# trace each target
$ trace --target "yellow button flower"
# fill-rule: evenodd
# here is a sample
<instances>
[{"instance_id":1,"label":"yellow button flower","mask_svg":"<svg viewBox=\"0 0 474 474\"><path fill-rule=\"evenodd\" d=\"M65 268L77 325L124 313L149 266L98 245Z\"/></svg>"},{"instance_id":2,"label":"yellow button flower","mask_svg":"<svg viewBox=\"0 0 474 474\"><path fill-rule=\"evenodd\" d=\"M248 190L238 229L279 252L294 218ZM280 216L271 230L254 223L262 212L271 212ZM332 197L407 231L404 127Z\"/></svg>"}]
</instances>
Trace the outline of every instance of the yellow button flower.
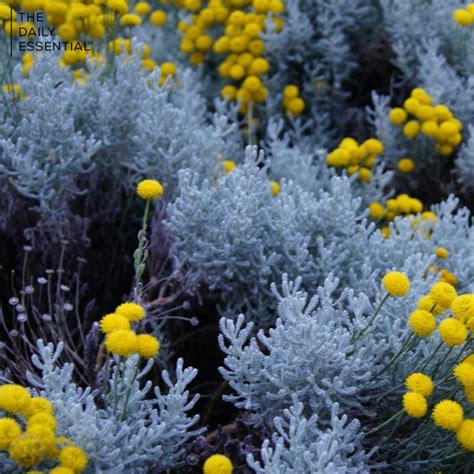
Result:
<instances>
[{"instance_id":1,"label":"yellow button flower","mask_svg":"<svg viewBox=\"0 0 474 474\"><path fill-rule=\"evenodd\" d=\"M389 295L396 297L400 297L404 296L409 292L410 288L410 282L406 274L402 272L393 271L388 273L382 278L382 283L385 289Z\"/></svg>"},{"instance_id":2,"label":"yellow button flower","mask_svg":"<svg viewBox=\"0 0 474 474\"><path fill-rule=\"evenodd\" d=\"M137 186L137 192L138 196L145 200L152 200L160 198L163 194L164 190L163 187L159 181L150 179L147 179L140 182Z\"/></svg>"}]
</instances>

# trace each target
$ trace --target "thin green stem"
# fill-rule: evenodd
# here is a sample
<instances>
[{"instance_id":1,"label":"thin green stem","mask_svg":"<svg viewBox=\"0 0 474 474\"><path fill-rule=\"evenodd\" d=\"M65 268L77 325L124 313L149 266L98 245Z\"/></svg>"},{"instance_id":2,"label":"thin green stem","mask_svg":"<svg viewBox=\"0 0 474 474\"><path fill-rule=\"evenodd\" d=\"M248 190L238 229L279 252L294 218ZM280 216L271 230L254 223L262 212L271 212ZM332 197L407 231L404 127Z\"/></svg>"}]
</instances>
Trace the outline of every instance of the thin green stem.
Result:
<instances>
[{"instance_id":1,"label":"thin green stem","mask_svg":"<svg viewBox=\"0 0 474 474\"><path fill-rule=\"evenodd\" d=\"M404 410L402 409L381 424L376 427L367 433L366 434L365 436L370 436L374 434L384 427L389 424L394 420L398 418L402 415L403 415Z\"/></svg>"},{"instance_id":2,"label":"thin green stem","mask_svg":"<svg viewBox=\"0 0 474 474\"><path fill-rule=\"evenodd\" d=\"M352 343L355 344L357 340L361 338L364 333L366 332L373 322L379 313L383 305L387 300L389 296L388 292L381 301L379 305L376 310L367 324L362 330L357 332L354 336Z\"/></svg>"},{"instance_id":3,"label":"thin green stem","mask_svg":"<svg viewBox=\"0 0 474 474\"><path fill-rule=\"evenodd\" d=\"M443 341L441 341L435 349L422 366L420 370L421 371L423 372L442 346L443 346ZM417 370L414 371L417 372Z\"/></svg>"},{"instance_id":4,"label":"thin green stem","mask_svg":"<svg viewBox=\"0 0 474 474\"><path fill-rule=\"evenodd\" d=\"M394 364L404 353L406 351L410 350L416 342L415 335L412 333L399 351L391 360L381 371L374 375L372 379L368 382L371 382L375 380L381 375L386 372L386 370Z\"/></svg>"},{"instance_id":5,"label":"thin green stem","mask_svg":"<svg viewBox=\"0 0 474 474\"><path fill-rule=\"evenodd\" d=\"M441 379L439 383L443 382L445 379L449 374L453 368L458 362L465 350L469 347L471 342L472 342L472 338L473 337L469 336L457 356L449 367L443 374L440 378Z\"/></svg>"},{"instance_id":6,"label":"thin green stem","mask_svg":"<svg viewBox=\"0 0 474 474\"><path fill-rule=\"evenodd\" d=\"M453 347L450 347L444 359L439 361L435 367L433 372L431 376L433 380L435 378L436 374L444 360L447 360L449 356L453 349Z\"/></svg>"},{"instance_id":7,"label":"thin green stem","mask_svg":"<svg viewBox=\"0 0 474 474\"><path fill-rule=\"evenodd\" d=\"M147 258L146 251L147 242L146 237L148 218L149 213L151 204L151 200L147 200L146 204L143 218L142 227L138 234L138 247L134 254L135 282L135 295L138 300L142 299L141 298L142 285L141 281L145 266L146 258Z\"/></svg>"},{"instance_id":8,"label":"thin green stem","mask_svg":"<svg viewBox=\"0 0 474 474\"><path fill-rule=\"evenodd\" d=\"M114 397L113 404L114 405L113 412L114 416L115 416L117 411L118 405L118 392L119 374L121 367L121 358L119 358L119 361L114 374L113 383L114 387L113 388L113 399Z\"/></svg>"}]
</instances>

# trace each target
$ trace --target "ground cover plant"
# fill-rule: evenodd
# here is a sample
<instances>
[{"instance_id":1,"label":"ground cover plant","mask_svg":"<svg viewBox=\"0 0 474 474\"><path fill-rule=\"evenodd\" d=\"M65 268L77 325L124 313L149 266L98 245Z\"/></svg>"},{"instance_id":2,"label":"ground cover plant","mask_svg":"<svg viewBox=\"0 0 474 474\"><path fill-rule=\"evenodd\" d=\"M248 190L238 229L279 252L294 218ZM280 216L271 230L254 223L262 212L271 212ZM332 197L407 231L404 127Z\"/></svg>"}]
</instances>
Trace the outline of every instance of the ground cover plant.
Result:
<instances>
[{"instance_id":1,"label":"ground cover plant","mask_svg":"<svg viewBox=\"0 0 474 474\"><path fill-rule=\"evenodd\" d=\"M0 126L0 473L270 473L471 473L474 467L474 156L474 4L448 0L194 0L3 0L0 4L1 63Z\"/></svg>"}]
</instances>

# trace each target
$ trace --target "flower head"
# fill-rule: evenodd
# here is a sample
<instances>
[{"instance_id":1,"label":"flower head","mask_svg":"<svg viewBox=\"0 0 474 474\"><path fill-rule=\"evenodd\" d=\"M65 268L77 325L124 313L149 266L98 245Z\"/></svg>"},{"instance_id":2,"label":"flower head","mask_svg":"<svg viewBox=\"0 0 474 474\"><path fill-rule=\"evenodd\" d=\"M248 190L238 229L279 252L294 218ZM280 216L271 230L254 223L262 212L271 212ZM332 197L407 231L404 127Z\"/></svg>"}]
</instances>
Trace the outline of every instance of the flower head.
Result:
<instances>
[{"instance_id":1,"label":"flower head","mask_svg":"<svg viewBox=\"0 0 474 474\"><path fill-rule=\"evenodd\" d=\"M63 466L71 469L76 472L82 472L85 468L88 462L88 458L84 450L79 447L75 446L65 446L61 451L59 455L59 460Z\"/></svg>"},{"instance_id":2,"label":"flower head","mask_svg":"<svg viewBox=\"0 0 474 474\"><path fill-rule=\"evenodd\" d=\"M57 423L56 419L51 414L45 413L37 413L33 415L28 419L28 427L33 426L36 424L42 425L47 427L53 431L56 429Z\"/></svg>"},{"instance_id":3,"label":"flower head","mask_svg":"<svg viewBox=\"0 0 474 474\"><path fill-rule=\"evenodd\" d=\"M272 196L275 196L280 193L280 189L281 189L280 185L277 181L271 180L273 181L270 181L271 188L271 192Z\"/></svg>"},{"instance_id":4,"label":"flower head","mask_svg":"<svg viewBox=\"0 0 474 474\"><path fill-rule=\"evenodd\" d=\"M448 308L457 295L455 288L451 284L441 281L433 285L430 291L430 295L435 303L441 306L441 307Z\"/></svg>"},{"instance_id":5,"label":"flower head","mask_svg":"<svg viewBox=\"0 0 474 474\"><path fill-rule=\"evenodd\" d=\"M456 319L452 318L447 318L440 323L438 329L441 337L446 344L451 347L460 345L464 343L467 338L468 334L467 330L463 323Z\"/></svg>"},{"instance_id":6,"label":"flower head","mask_svg":"<svg viewBox=\"0 0 474 474\"><path fill-rule=\"evenodd\" d=\"M163 187L159 181L150 179L147 179L140 182L137 186L137 192L138 196L145 200L152 200L160 198L163 194L164 190Z\"/></svg>"},{"instance_id":7,"label":"flower head","mask_svg":"<svg viewBox=\"0 0 474 474\"><path fill-rule=\"evenodd\" d=\"M408 278L404 273L400 272L392 271L394 272L389 272L383 277L382 282L383 285L388 294L395 297L399 297L404 296L409 292L410 288L410 282Z\"/></svg>"},{"instance_id":8,"label":"flower head","mask_svg":"<svg viewBox=\"0 0 474 474\"><path fill-rule=\"evenodd\" d=\"M425 397L429 397L433 392L434 386L432 379L428 376L422 373L418 372L419 373L414 373L407 377L405 381L405 385L407 389L413 392L421 394Z\"/></svg>"},{"instance_id":9,"label":"flower head","mask_svg":"<svg viewBox=\"0 0 474 474\"><path fill-rule=\"evenodd\" d=\"M467 295L462 295L455 298L454 299L451 304L451 309L454 317L463 322L467 322L470 318L474 317L474 294L465 294Z\"/></svg>"},{"instance_id":10,"label":"flower head","mask_svg":"<svg viewBox=\"0 0 474 474\"><path fill-rule=\"evenodd\" d=\"M427 410L427 402L425 398L421 394L414 392L406 392L403 397L403 406L406 413L410 416L414 418L421 418L426 414Z\"/></svg>"},{"instance_id":11,"label":"flower head","mask_svg":"<svg viewBox=\"0 0 474 474\"><path fill-rule=\"evenodd\" d=\"M128 330L117 330L107 335L105 342L106 349L110 352L123 357L127 357L136 352L137 352L137 337L134 331Z\"/></svg>"},{"instance_id":12,"label":"flower head","mask_svg":"<svg viewBox=\"0 0 474 474\"><path fill-rule=\"evenodd\" d=\"M224 171L226 175L227 174L236 168L236 163L231 160L223 160Z\"/></svg>"},{"instance_id":13,"label":"flower head","mask_svg":"<svg viewBox=\"0 0 474 474\"><path fill-rule=\"evenodd\" d=\"M215 454L207 458L203 466L203 474L232 474L233 470L233 465L231 461L227 456L220 454Z\"/></svg>"},{"instance_id":14,"label":"flower head","mask_svg":"<svg viewBox=\"0 0 474 474\"><path fill-rule=\"evenodd\" d=\"M27 409L21 413L28 418L38 413L46 413L52 415L53 413L53 407L50 401L43 397L32 397Z\"/></svg>"},{"instance_id":15,"label":"flower head","mask_svg":"<svg viewBox=\"0 0 474 474\"><path fill-rule=\"evenodd\" d=\"M139 321L144 318L145 314L145 309L140 305L136 303L131 302L127 302L120 305L116 308L115 313L123 316L128 319L129 322L135 322Z\"/></svg>"},{"instance_id":16,"label":"flower head","mask_svg":"<svg viewBox=\"0 0 474 474\"><path fill-rule=\"evenodd\" d=\"M123 26L127 26L131 27L140 25L142 22L141 18L137 15L128 13L128 14L123 15L120 20L120 24Z\"/></svg>"},{"instance_id":17,"label":"flower head","mask_svg":"<svg viewBox=\"0 0 474 474\"><path fill-rule=\"evenodd\" d=\"M461 405L455 401L447 400L442 400L435 406L432 413L432 417L435 425L446 430L451 430L456 431L460 426L463 420L464 415L464 411Z\"/></svg>"},{"instance_id":18,"label":"flower head","mask_svg":"<svg viewBox=\"0 0 474 474\"><path fill-rule=\"evenodd\" d=\"M103 317L100 321L100 328L105 334L109 334L117 330L130 330L130 322L124 315L115 313L111 313Z\"/></svg>"},{"instance_id":19,"label":"flower head","mask_svg":"<svg viewBox=\"0 0 474 474\"><path fill-rule=\"evenodd\" d=\"M57 466L49 471L49 474L74 474L75 472L75 471L67 467L61 466Z\"/></svg>"},{"instance_id":20,"label":"flower head","mask_svg":"<svg viewBox=\"0 0 474 474\"><path fill-rule=\"evenodd\" d=\"M462 423L457 432L457 437L458 441L464 449L470 451L474 451L474 419L465 419Z\"/></svg>"},{"instance_id":21,"label":"flower head","mask_svg":"<svg viewBox=\"0 0 474 474\"><path fill-rule=\"evenodd\" d=\"M8 449L12 441L16 438L21 435L21 428L17 421L12 418L0 418L0 450Z\"/></svg>"},{"instance_id":22,"label":"flower head","mask_svg":"<svg viewBox=\"0 0 474 474\"><path fill-rule=\"evenodd\" d=\"M138 347L137 351L140 356L144 358L154 358L158 353L160 347L160 343L156 338L151 335L146 334L142 334L137 336L137 347Z\"/></svg>"},{"instance_id":23,"label":"flower head","mask_svg":"<svg viewBox=\"0 0 474 474\"><path fill-rule=\"evenodd\" d=\"M455 22L459 25L463 27L467 27L471 25L474 21L474 16L470 14L470 12L465 9L456 9L453 13L453 18Z\"/></svg>"},{"instance_id":24,"label":"flower head","mask_svg":"<svg viewBox=\"0 0 474 474\"><path fill-rule=\"evenodd\" d=\"M455 377L460 383L466 387L474 387L474 365L466 361L463 361L455 367L454 372Z\"/></svg>"},{"instance_id":25,"label":"flower head","mask_svg":"<svg viewBox=\"0 0 474 474\"><path fill-rule=\"evenodd\" d=\"M27 389L19 385L13 384L8 384L0 386L0 409L9 412L16 413L20 413L28 409L28 407L31 401L31 396Z\"/></svg>"},{"instance_id":26,"label":"flower head","mask_svg":"<svg viewBox=\"0 0 474 474\"><path fill-rule=\"evenodd\" d=\"M16 463L22 467L32 467L39 463L45 455L46 451L44 444L38 436L26 433L24 433L12 441L9 448L9 455Z\"/></svg>"},{"instance_id":27,"label":"flower head","mask_svg":"<svg viewBox=\"0 0 474 474\"><path fill-rule=\"evenodd\" d=\"M417 309L421 309L430 312L436 316L444 312L444 309L437 305L435 303L431 297L430 295L423 295L425 296L420 297L417 303Z\"/></svg>"},{"instance_id":28,"label":"flower head","mask_svg":"<svg viewBox=\"0 0 474 474\"><path fill-rule=\"evenodd\" d=\"M438 247L437 249L436 247L435 254L436 256L441 259L446 259L449 255L449 254L448 250L443 247Z\"/></svg>"},{"instance_id":29,"label":"flower head","mask_svg":"<svg viewBox=\"0 0 474 474\"><path fill-rule=\"evenodd\" d=\"M425 310L416 310L412 312L409 318L409 322L410 326L415 334L420 337L426 337L432 334L436 327L436 321L434 316L429 312Z\"/></svg>"}]
</instances>

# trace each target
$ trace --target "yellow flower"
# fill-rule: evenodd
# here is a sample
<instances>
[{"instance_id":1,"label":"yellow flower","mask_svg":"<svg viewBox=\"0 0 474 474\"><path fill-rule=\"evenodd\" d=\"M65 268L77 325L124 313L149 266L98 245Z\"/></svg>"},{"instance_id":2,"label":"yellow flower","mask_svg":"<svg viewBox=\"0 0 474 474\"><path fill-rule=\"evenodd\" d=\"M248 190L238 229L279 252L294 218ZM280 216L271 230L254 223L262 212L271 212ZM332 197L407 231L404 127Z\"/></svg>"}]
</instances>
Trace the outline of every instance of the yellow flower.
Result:
<instances>
[{"instance_id":1,"label":"yellow flower","mask_svg":"<svg viewBox=\"0 0 474 474\"><path fill-rule=\"evenodd\" d=\"M455 401L447 400L442 400L435 406L432 413L432 417L435 425L446 430L456 431L460 426L463 421L464 415L464 411L461 405Z\"/></svg>"},{"instance_id":2,"label":"yellow flower","mask_svg":"<svg viewBox=\"0 0 474 474\"><path fill-rule=\"evenodd\" d=\"M454 372L455 377L460 383L466 387L474 387L474 365L468 362L464 361L455 367Z\"/></svg>"},{"instance_id":3,"label":"yellow flower","mask_svg":"<svg viewBox=\"0 0 474 474\"><path fill-rule=\"evenodd\" d=\"M123 26L129 26L127 27L137 26L141 24L142 22L141 18L138 15L134 14L126 14L122 16L120 20L120 24Z\"/></svg>"},{"instance_id":4,"label":"yellow flower","mask_svg":"<svg viewBox=\"0 0 474 474\"><path fill-rule=\"evenodd\" d=\"M32 467L39 463L43 458L46 452L45 447L41 439L34 435L25 433L12 440L8 451L10 456L16 463L22 467Z\"/></svg>"},{"instance_id":5,"label":"yellow flower","mask_svg":"<svg viewBox=\"0 0 474 474\"><path fill-rule=\"evenodd\" d=\"M203 474L232 474L233 470L233 465L231 461L227 456L220 454L215 454L207 458L203 466Z\"/></svg>"},{"instance_id":6,"label":"yellow flower","mask_svg":"<svg viewBox=\"0 0 474 474\"><path fill-rule=\"evenodd\" d=\"M415 164L413 160L409 158L404 158L400 160L399 161L397 165L398 170L403 173L411 173L415 168Z\"/></svg>"},{"instance_id":7,"label":"yellow flower","mask_svg":"<svg viewBox=\"0 0 474 474\"><path fill-rule=\"evenodd\" d=\"M170 62L165 62L161 64L160 69L161 75L160 79L160 83L164 83L164 82L168 76L176 77L176 67L174 63Z\"/></svg>"},{"instance_id":8,"label":"yellow flower","mask_svg":"<svg viewBox=\"0 0 474 474\"><path fill-rule=\"evenodd\" d=\"M429 312L430 312L436 316L444 312L444 309L437 305L435 303L431 297L430 295L425 295L421 297L420 298L417 303L417 309L425 310Z\"/></svg>"},{"instance_id":9,"label":"yellow flower","mask_svg":"<svg viewBox=\"0 0 474 474\"><path fill-rule=\"evenodd\" d=\"M451 304L451 309L454 317L463 322L467 321L474 316L474 294L468 294L459 296L454 299Z\"/></svg>"},{"instance_id":10,"label":"yellow flower","mask_svg":"<svg viewBox=\"0 0 474 474\"><path fill-rule=\"evenodd\" d=\"M26 411L31 401L31 396L26 388L19 385L13 384L8 384L0 386L0 409L8 412L17 413Z\"/></svg>"},{"instance_id":11,"label":"yellow flower","mask_svg":"<svg viewBox=\"0 0 474 474\"><path fill-rule=\"evenodd\" d=\"M21 428L17 421L12 418L0 418L0 450L4 450L8 448L13 440L21 435Z\"/></svg>"},{"instance_id":12,"label":"yellow flower","mask_svg":"<svg viewBox=\"0 0 474 474\"><path fill-rule=\"evenodd\" d=\"M158 353L160 346L160 342L156 338L151 335L146 334L142 334L137 336L137 347L138 347L137 351L140 356L144 358L154 358Z\"/></svg>"},{"instance_id":13,"label":"yellow flower","mask_svg":"<svg viewBox=\"0 0 474 474\"><path fill-rule=\"evenodd\" d=\"M440 281L434 284L430 291L430 295L434 302L439 305L445 308L448 308L457 295L456 291L454 287L448 283Z\"/></svg>"},{"instance_id":14,"label":"yellow flower","mask_svg":"<svg viewBox=\"0 0 474 474\"><path fill-rule=\"evenodd\" d=\"M46 413L52 415L53 413L53 407L50 401L45 398L41 397L32 397L30 403L28 406L27 410L22 412L23 415L28 418L38 413Z\"/></svg>"},{"instance_id":15,"label":"yellow flower","mask_svg":"<svg viewBox=\"0 0 474 474\"><path fill-rule=\"evenodd\" d=\"M422 373L418 372L419 373L414 373L407 377L405 381L405 385L407 389L413 392L421 394L425 397L429 397L433 392L434 386L432 379L428 376Z\"/></svg>"},{"instance_id":16,"label":"yellow flower","mask_svg":"<svg viewBox=\"0 0 474 474\"><path fill-rule=\"evenodd\" d=\"M152 200L160 198L164 193L163 187L159 181L151 179L145 179L140 182L137 186L137 192L138 196L145 200Z\"/></svg>"},{"instance_id":17,"label":"yellow flower","mask_svg":"<svg viewBox=\"0 0 474 474\"><path fill-rule=\"evenodd\" d=\"M409 322L410 326L415 334L420 337L426 337L432 334L435 329L436 325L436 321L434 316L429 312L425 310L416 310L412 312L409 318Z\"/></svg>"},{"instance_id":18,"label":"yellow flower","mask_svg":"<svg viewBox=\"0 0 474 474\"><path fill-rule=\"evenodd\" d=\"M460 345L464 343L467 338L468 334L467 330L463 323L456 319L452 318L447 318L440 323L438 329L441 337L446 344L451 347Z\"/></svg>"},{"instance_id":19,"label":"yellow flower","mask_svg":"<svg viewBox=\"0 0 474 474\"><path fill-rule=\"evenodd\" d=\"M420 130L420 123L415 120L411 120L405 124L403 128L403 132L406 137L410 139L414 138L419 134Z\"/></svg>"},{"instance_id":20,"label":"yellow flower","mask_svg":"<svg viewBox=\"0 0 474 474\"><path fill-rule=\"evenodd\" d=\"M473 353L469 355L462 361L468 363L472 365L474 365L474 353Z\"/></svg>"},{"instance_id":21,"label":"yellow flower","mask_svg":"<svg viewBox=\"0 0 474 474\"><path fill-rule=\"evenodd\" d=\"M471 25L474 21L474 17L469 12L464 9L456 9L453 13L453 18L455 22L459 25L463 27L467 27Z\"/></svg>"},{"instance_id":22,"label":"yellow flower","mask_svg":"<svg viewBox=\"0 0 474 474\"><path fill-rule=\"evenodd\" d=\"M404 109L398 107L396 108L391 109L390 114L390 119L393 124L398 126L405 122L407 118L407 114Z\"/></svg>"},{"instance_id":23,"label":"yellow flower","mask_svg":"<svg viewBox=\"0 0 474 474\"><path fill-rule=\"evenodd\" d=\"M375 220L379 220L383 217L385 213L385 209L381 203L377 202L372 202L369 206L369 214L371 218Z\"/></svg>"},{"instance_id":24,"label":"yellow flower","mask_svg":"<svg viewBox=\"0 0 474 474\"><path fill-rule=\"evenodd\" d=\"M385 289L389 295L396 297L400 297L404 296L409 292L410 288L410 282L408 278L405 273L393 271L388 273L382 278L382 283Z\"/></svg>"},{"instance_id":25,"label":"yellow flower","mask_svg":"<svg viewBox=\"0 0 474 474\"><path fill-rule=\"evenodd\" d=\"M37 424L32 425L28 425L26 431L28 435L34 436L41 440L45 453L49 455L50 457L58 452L56 444L56 440L54 432L51 428L45 425Z\"/></svg>"},{"instance_id":26,"label":"yellow flower","mask_svg":"<svg viewBox=\"0 0 474 474\"><path fill-rule=\"evenodd\" d=\"M0 3L0 20L10 20L12 15L13 15L13 18L15 18L15 12L12 13L10 7L2 3Z\"/></svg>"},{"instance_id":27,"label":"yellow flower","mask_svg":"<svg viewBox=\"0 0 474 474\"><path fill-rule=\"evenodd\" d=\"M123 357L127 357L136 352L137 352L137 336L133 331L129 330L117 330L107 335L105 342L106 349L110 352Z\"/></svg>"},{"instance_id":28,"label":"yellow flower","mask_svg":"<svg viewBox=\"0 0 474 474\"><path fill-rule=\"evenodd\" d=\"M28 427L33 426L36 424L42 425L47 427L53 431L56 429L57 423L56 419L51 414L45 413L36 413L28 419Z\"/></svg>"},{"instance_id":29,"label":"yellow flower","mask_svg":"<svg viewBox=\"0 0 474 474\"><path fill-rule=\"evenodd\" d=\"M64 41L72 41L76 36L76 31L72 23L63 23L58 27L57 31L60 38ZM57 2L53 2L51 3L55 3Z\"/></svg>"},{"instance_id":30,"label":"yellow flower","mask_svg":"<svg viewBox=\"0 0 474 474\"><path fill-rule=\"evenodd\" d=\"M63 466L71 469L76 472L82 472L85 468L88 462L88 458L84 450L79 447L73 446L67 446L60 451L59 458L60 461Z\"/></svg>"},{"instance_id":31,"label":"yellow flower","mask_svg":"<svg viewBox=\"0 0 474 474\"><path fill-rule=\"evenodd\" d=\"M140 15L146 15L150 12L151 8L150 4L146 2L142 1L140 2L138 2L135 6L135 12Z\"/></svg>"},{"instance_id":32,"label":"yellow flower","mask_svg":"<svg viewBox=\"0 0 474 474\"><path fill-rule=\"evenodd\" d=\"M366 168L362 167L359 171L358 176L358 180L361 182L370 182L371 177L372 175L370 170Z\"/></svg>"},{"instance_id":33,"label":"yellow flower","mask_svg":"<svg viewBox=\"0 0 474 474\"><path fill-rule=\"evenodd\" d=\"M371 138L365 141L362 145L369 154L378 155L382 154L384 150L384 147L381 141L377 139Z\"/></svg>"},{"instance_id":34,"label":"yellow flower","mask_svg":"<svg viewBox=\"0 0 474 474\"><path fill-rule=\"evenodd\" d=\"M125 14L128 10L128 6L126 1L122 0L107 0L107 5L109 9L118 13L121 15Z\"/></svg>"},{"instance_id":35,"label":"yellow flower","mask_svg":"<svg viewBox=\"0 0 474 474\"><path fill-rule=\"evenodd\" d=\"M57 466L49 471L49 474L74 474L75 472L75 471L67 467L61 466Z\"/></svg>"},{"instance_id":36,"label":"yellow flower","mask_svg":"<svg viewBox=\"0 0 474 474\"><path fill-rule=\"evenodd\" d=\"M223 160L224 170L225 173L227 174L236 168L236 163L231 160Z\"/></svg>"},{"instance_id":37,"label":"yellow flower","mask_svg":"<svg viewBox=\"0 0 474 474\"><path fill-rule=\"evenodd\" d=\"M464 449L470 451L474 451L474 419L465 419L462 423L457 433L457 437L458 441Z\"/></svg>"},{"instance_id":38,"label":"yellow flower","mask_svg":"<svg viewBox=\"0 0 474 474\"><path fill-rule=\"evenodd\" d=\"M441 268L442 281L446 282L454 286L455 285L456 285L458 281L456 276L451 272L444 268L442 270Z\"/></svg>"},{"instance_id":39,"label":"yellow flower","mask_svg":"<svg viewBox=\"0 0 474 474\"><path fill-rule=\"evenodd\" d=\"M152 13L150 17L150 21L153 25L157 26L161 26L165 24L167 20L167 15L165 11L161 10L157 10Z\"/></svg>"},{"instance_id":40,"label":"yellow flower","mask_svg":"<svg viewBox=\"0 0 474 474\"><path fill-rule=\"evenodd\" d=\"M281 188L279 183L276 181L272 180L270 181L271 187L271 192L272 196L275 196L280 193Z\"/></svg>"},{"instance_id":41,"label":"yellow flower","mask_svg":"<svg viewBox=\"0 0 474 474\"><path fill-rule=\"evenodd\" d=\"M304 110L305 106L305 102L300 97L296 97L289 100L287 106L286 105L286 110L293 115L296 116L300 115Z\"/></svg>"},{"instance_id":42,"label":"yellow flower","mask_svg":"<svg viewBox=\"0 0 474 474\"><path fill-rule=\"evenodd\" d=\"M426 413L428 407L426 399L421 394L414 392L407 392L403 397L403 407L406 413L411 417L415 418L419 418L423 417Z\"/></svg>"},{"instance_id":43,"label":"yellow flower","mask_svg":"<svg viewBox=\"0 0 474 474\"><path fill-rule=\"evenodd\" d=\"M146 313L144 308L139 304L132 302L127 302L120 305L115 309L115 313L123 316L127 318L131 323L139 321L144 318Z\"/></svg>"},{"instance_id":44,"label":"yellow flower","mask_svg":"<svg viewBox=\"0 0 474 474\"><path fill-rule=\"evenodd\" d=\"M100 321L100 327L102 331L106 334L112 333L117 330L130 330L130 321L124 316L120 314L115 313L111 313L103 317Z\"/></svg>"}]
</instances>

